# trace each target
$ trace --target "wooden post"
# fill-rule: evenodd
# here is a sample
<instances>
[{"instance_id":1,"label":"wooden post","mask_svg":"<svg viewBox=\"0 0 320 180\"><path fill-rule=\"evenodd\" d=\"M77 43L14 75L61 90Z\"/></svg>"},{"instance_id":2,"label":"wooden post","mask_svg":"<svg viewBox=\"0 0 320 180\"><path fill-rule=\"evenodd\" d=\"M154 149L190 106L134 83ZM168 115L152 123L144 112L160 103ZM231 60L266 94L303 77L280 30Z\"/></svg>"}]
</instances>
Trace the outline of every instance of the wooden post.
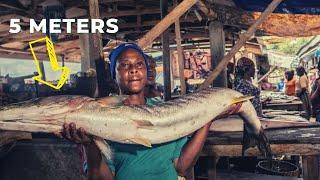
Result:
<instances>
[{"instance_id":1,"label":"wooden post","mask_svg":"<svg viewBox=\"0 0 320 180\"><path fill-rule=\"evenodd\" d=\"M273 0L266 9L257 20L248 30L247 32L240 36L240 38L236 44L227 55L223 58L215 69L211 72L209 76L203 83L199 88L199 90L201 90L209 86L217 77L220 73L220 72L226 68L228 63L232 58L240 49L245 43L246 41L250 39L257 29L267 18L282 1L283 0Z\"/></svg>"},{"instance_id":2,"label":"wooden post","mask_svg":"<svg viewBox=\"0 0 320 180\"><path fill-rule=\"evenodd\" d=\"M65 65L65 55L62 55L61 57L62 63L62 67L66 66Z\"/></svg>"},{"instance_id":3,"label":"wooden post","mask_svg":"<svg viewBox=\"0 0 320 180\"><path fill-rule=\"evenodd\" d=\"M166 101L171 99L171 80L170 61L170 49L169 44L170 46L169 31L167 30L166 29L163 33L161 38L162 42L162 50L163 54L162 58L163 62L164 83L164 100ZM162 0L160 1L161 13L161 18L163 18L167 15L168 11L168 0Z\"/></svg>"},{"instance_id":4,"label":"wooden post","mask_svg":"<svg viewBox=\"0 0 320 180\"><path fill-rule=\"evenodd\" d=\"M46 73L45 72L44 65L43 61L39 61L39 65L42 75L42 80L46 81Z\"/></svg>"},{"instance_id":5,"label":"wooden post","mask_svg":"<svg viewBox=\"0 0 320 180\"><path fill-rule=\"evenodd\" d=\"M91 34L81 34L79 37L80 41L81 55L81 70L85 72L86 71L90 68L96 69L96 64L101 64L100 60L101 61L103 61L102 48L101 34L99 33L94 33L96 34L89 33ZM89 5L89 19L96 19L100 18L99 13L99 5L98 0L90 0L88 1ZM95 97L99 96L99 91L102 91L103 86L102 88L100 81L99 83L99 75L97 72L97 79L96 77L95 87L92 87L93 92L94 92L91 96ZM90 25L92 23L89 23L89 27Z\"/></svg>"},{"instance_id":6,"label":"wooden post","mask_svg":"<svg viewBox=\"0 0 320 180\"><path fill-rule=\"evenodd\" d=\"M152 43L154 39L155 39L165 30L172 24L182 15L195 4L198 0L184 0L176 7L164 18L164 16L163 16L161 21L156 25L145 35L140 39L138 40L137 44L142 48L144 48Z\"/></svg>"},{"instance_id":7,"label":"wooden post","mask_svg":"<svg viewBox=\"0 0 320 180\"><path fill-rule=\"evenodd\" d=\"M209 25L210 46L211 54L211 65L212 69L215 69L223 58L225 53L225 37L222 23L218 21L211 21ZM215 87L227 87L227 75L226 68L224 68L213 83L214 88Z\"/></svg>"},{"instance_id":8,"label":"wooden post","mask_svg":"<svg viewBox=\"0 0 320 180\"><path fill-rule=\"evenodd\" d=\"M179 18L175 23L175 33L176 37L177 51L178 55L179 69L179 74L181 89L181 95L185 95L186 93L186 87L184 75L184 63L183 50L181 44L181 38L180 27L180 23ZM176 0L175 3L177 3Z\"/></svg>"},{"instance_id":9,"label":"wooden post","mask_svg":"<svg viewBox=\"0 0 320 180\"><path fill-rule=\"evenodd\" d=\"M208 164L208 179L211 180L216 180L217 178L216 165L218 161L219 157L217 156L209 156L207 160Z\"/></svg>"},{"instance_id":10,"label":"wooden post","mask_svg":"<svg viewBox=\"0 0 320 180\"><path fill-rule=\"evenodd\" d=\"M95 64L93 56L93 49L91 49L89 48L93 46L92 43L92 37L88 34L80 34L79 37L80 41L81 57L81 70L82 72L86 72L88 69L93 68L95 69Z\"/></svg>"},{"instance_id":11,"label":"wooden post","mask_svg":"<svg viewBox=\"0 0 320 180\"><path fill-rule=\"evenodd\" d=\"M207 8L206 4L201 1L203 0L199 0L196 4L199 9L210 19L214 19L217 18L217 14L215 12L214 13L212 9L208 8Z\"/></svg>"},{"instance_id":12,"label":"wooden post","mask_svg":"<svg viewBox=\"0 0 320 180\"><path fill-rule=\"evenodd\" d=\"M303 178L305 180L319 180L320 176L319 175L318 156L316 155L314 156L302 156L302 160Z\"/></svg>"}]
</instances>

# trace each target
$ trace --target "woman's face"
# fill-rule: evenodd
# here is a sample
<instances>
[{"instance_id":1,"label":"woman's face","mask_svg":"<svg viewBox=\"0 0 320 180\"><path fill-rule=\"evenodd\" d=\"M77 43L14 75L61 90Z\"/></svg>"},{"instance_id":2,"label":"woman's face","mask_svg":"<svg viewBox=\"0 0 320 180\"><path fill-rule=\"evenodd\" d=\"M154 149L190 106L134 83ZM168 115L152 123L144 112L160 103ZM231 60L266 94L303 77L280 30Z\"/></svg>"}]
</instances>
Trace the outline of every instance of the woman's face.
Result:
<instances>
[{"instance_id":1,"label":"woman's face","mask_svg":"<svg viewBox=\"0 0 320 180\"><path fill-rule=\"evenodd\" d=\"M251 66L250 66L247 73L249 77L250 77L254 78L255 76L255 69L253 65Z\"/></svg>"},{"instance_id":2,"label":"woman's face","mask_svg":"<svg viewBox=\"0 0 320 180\"><path fill-rule=\"evenodd\" d=\"M190 59L190 52L186 52L184 53L184 57L187 61L187 59Z\"/></svg>"},{"instance_id":3,"label":"woman's face","mask_svg":"<svg viewBox=\"0 0 320 180\"><path fill-rule=\"evenodd\" d=\"M142 55L136 51L132 49L128 49L123 52L117 60L116 69L116 80L119 86L121 91L125 94L137 94L143 91L147 81L147 70L146 66L145 61Z\"/></svg>"}]
</instances>

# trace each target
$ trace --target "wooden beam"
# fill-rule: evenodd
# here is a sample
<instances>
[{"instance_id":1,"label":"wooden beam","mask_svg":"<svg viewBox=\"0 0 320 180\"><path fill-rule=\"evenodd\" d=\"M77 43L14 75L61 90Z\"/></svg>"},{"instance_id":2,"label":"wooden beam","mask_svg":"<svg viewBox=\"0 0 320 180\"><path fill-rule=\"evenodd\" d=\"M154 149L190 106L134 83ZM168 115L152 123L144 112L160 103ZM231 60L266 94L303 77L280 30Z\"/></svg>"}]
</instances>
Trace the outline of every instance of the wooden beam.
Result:
<instances>
[{"instance_id":1,"label":"wooden beam","mask_svg":"<svg viewBox=\"0 0 320 180\"><path fill-rule=\"evenodd\" d=\"M135 16L149 14L160 14L160 9L158 8L147 8L149 9L133 10L125 10L119 11L105 12L101 13L101 17L108 17L106 18L115 17L132 16Z\"/></svg>"},{"instance_id":2,"label":"wooden beam","mask_svg":"<svg viewBox=\"0 0 320 180\"><path fill-rule=\"evenodd\" d=\"M218 65L216 69L215 69L210 73L208 77L199 88L199 90L201 90L207 87L215 80L222 70L224 70L229 62L233 57L240 49L246 42L246 41L250 39L257 29L267 18L274 10L283 0L273 0L268 6L265 11L264 11L256 22L250 27L246 33L242 34L236 44L231 50L221 61Z\"/></svg>"},{"instance_id":3,"label":"wooden beam","mask_svg":"<svg viewBox=\"0 0 320 180\"><path fill-rule=\"evenodd\" d=\"M0 18L0 22L1 24L5 22L10 21L10 19L17 18L15 19L20 18L22 17L20 16L19 18L19 15L15 14L7 14L5 15L1 15Z\"/></svg>"},{"instance_id":4,"label":"wooden beam","mask_svg":"<svg viewBox=\"0 0 320 180\"><path fill-rule=\"evenodd\" d=\"M224 32L223 25L221 22L217 21L211 21L209 25L210 46L211 54L211 65L212 69L215 69L218 65L225 54L225 37ZM214 80L213 85L215 87L227 87L227 74L226 69L225 69L221 71L216 80Z\"/></svg>"},{"instance_id":5,"label":"wooden beam","mask_svg":"<svg viewBox=\"0 0 320 180\"><path fill-rule=\"evenodd\" d=\"M175 30L176 40L178 56L179 68L179 75L181 90L181 95L185 95L186 93L186 85L184 75L184 59L183 50L181 44L181 38L180 27L180 23L179 18L175 23ZM177 3L177 1L174 2Z\"/></svg>"},{"instance_id":6,"label":"wooden beam","mask_svg":"<svg viewBox=\"0 0 320 180\"><path fill-rule=\"evenodd\" d=\"M38 32L32 33L31 33L28 31L25 31L21 32L17 34L11 34L4 37L0 38L0 43L3 44L10 42L28 41L30 41L45 37L46 35L43 33Z\"/></svg>"},{"instance_id":7,"label":"wooden beam","mask_svg":"<svg viewBox=\"0 0 320 180\"><path fill-rule=\"evenodd\" d=\"M189 9L198 1L196 0L184 0L176 7L163 19L146 34L145 36L138 40L137 44L141 47L144 48L152 43L154 39L155 39L165 30L173 23L182 15Z\"/></svg>"},{"instance_id":8,"label":"wooden beam","mask_svg":"<svg viewBox=\"0 0 320 180\"><path fill-rule=\"evenodd\" d=\"M234 7L237 5L231 0L213 0L209 1L215 4L223 5L228 6Z\"/></svg>"},{"instance_id":9,"label":"wooden beam","mask_svg":"<svg viewBox=\"0 0 320 180\"><path fill-rule=\"evenodd\" d=\"M210 8L207 7L205 3L201 0L199 0L196 4L199 9L210 19L215 19L217 18L217 14Z\"/></svg>"},{"instance_id":10,"label":"wooden beam","mask_svg":"<svg viewBox=\"0 0 320 180\"><path fill-rule=\"evenodd\" d=\"M273 156L274 155L319 155L320 153L320 144L271 144L271 148ZM238 157L242 156L242 145L205 145L201 153L201 156L221 156ZM261 156L259 149L255 147L256 148L251 148L246 151L245 156Z\"/></svg>"},{"instance_id":11,"label":"wooden beam","mask_svg":"<svg viewBox=\"0 0 320 180\"><path fill-rule=\"evenodd\" d=\"M1 52L1 49L0 51L0 57L3 58L19 60L32 60L33 62L33 56L31 54L19 53L20 52L15 53L11 53ZM48 61L49 61L48 55L46 54L37 53L37 56L39 60ZM57 56L58 60L61 60L61 56ZM67 61L70 62L78 62L74 60L69 60L71 61Z\"/></svg>"},{"instance_id":12,"label":"wooden beam","mask_svg":"<svg viewBox=\"0 0 320 180\"><path fill-rule=\"evenodd\" d=\"M11 9L23 12L25 11L25 9L21 9L14 6L3 3L0 3L0 6Z\"/></svg>"},{"instance_id":13,"label":"wooden beam","mask_svg":"<svg viewBox=\"0 0 320 180\"><path fill-rule=\"evenodd\" d=\"M274 69L275 70L279 67L275 66L273 67L264 75L256 82L259 83L264 79L269 76L273 71L274 73Z\"/></svg>"},{"instance_id":14,"label":"wooden beam","mask_svg":"<svg viewBox=\"0 0 320 180\"><path fill-rule=\"evenodd\" d=\"M101 0L98 2L103 3L112 3L125 2L132 2L132 0Z\"/></svg>"},{"instance_id":15,"label":"wooden beam","mask_svg":"<svg viewBox=\"0 0 320 180\"><path fill-rule=\"evenodd\" d=\"M170 44L169 33L168 29L165 29L161 36L162 46L162 58L163 62L164 84L164 100L167 101L171 99L171 77L170 58ZM168 12L168 0L160 0L161 16L161 18L165 18L167 16Z\"/></svg>"},{"instance_id":16,"label":"wooden beam","mask_svg":"<svg viewBox=\"0 0 320 180\"><path fill-rule=\"evenodd\" d=\"M219 159L219 157L217 156L210 156L210 158L209 156L207 160L208 166L208 179L211 180L217 180L217 166L216 166Z\"/></svg>"},{"instance_id":17,"label":"wooden beam","mask_svg":"<svg viewBox=\"0 0 320 180\"><path fill-rule=\"evenodd\" d=\"M31 53L32 52L19 49L11 48L0 47L0 51L2 52L15 53L22 54L31 55ZM47 56L47 53L41 52L36 52L35 51L36 55L40 55ZM58 54L56 53L57 56L61 56L61 54Z\"/></svg>"},{"instance_id":18,"label":"wooden beam","mask_svg":"<svg viewBox=\"0 0 320 180\"><path fill-rule=\"evenodd\" d=\"M140 26L137 25L137 23L129 23L119 24L119 28L121 29L125 28L129 28L144 27L153 26L159 23L161 21L159 20L153 20L149 21L142 21ZM188 23L192 23L196 21L196 19L192 17L189 17L191 18L184 19L179 22ZM119 32L121 32L120 30Z\"/></svg>"},{"instance_id":19,"label":"wooden beam","mask_svg":"<svg viewBox=\"0 0 320 180\"><path fill-rule=\"evenodd\" d=\"M104 64L103 56L102 37L100 33L97 33L93 34L88 34L88 40L90 41L89 48L89 52L90 56L88 60L89 62L90 60L90 68L92 68L96 69L96 84L95 91L91 96L95 97L109 95L104 93L105 92L103 78L104 80L103 74L105 69ZM89 0L89 18L92 19L100 19L99 4L98 0ZM102 65L99 68L98 65Z\"/></svg>"},{"instance_id":20,"label":"wooden beam","mask_svg":"<svg viewBox=\"0 0 320 180\"><path fill-rule=\"evenodd\" d=\"M55 44L55 46L63 44L69 42L77 41L79 38L78 34L77 36L69 36L58 39L58 40ZM34 48L36 49L41 48L39 49L43 48L46 48L46 46L44 42L39 42L41 43L35 43L33 47ZM66 49L68 48L70 47L66 47ZM29 49L29 48L30 47L26 48ZM69 45L68 43L67 45Z\"/></svg>"}]
</instances>

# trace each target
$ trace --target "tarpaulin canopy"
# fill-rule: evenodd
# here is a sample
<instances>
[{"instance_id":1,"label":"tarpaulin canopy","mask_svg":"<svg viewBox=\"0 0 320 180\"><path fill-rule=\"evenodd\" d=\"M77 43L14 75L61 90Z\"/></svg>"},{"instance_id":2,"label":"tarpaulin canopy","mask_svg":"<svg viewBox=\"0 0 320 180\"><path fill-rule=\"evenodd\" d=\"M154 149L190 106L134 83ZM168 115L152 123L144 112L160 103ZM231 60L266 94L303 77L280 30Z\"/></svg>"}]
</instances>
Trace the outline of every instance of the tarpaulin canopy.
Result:
<instances>
[{"instance_id":1,"label":"tarpaulin canopy","mask_svg":"<svg viewBox=\"0 0 320 180\"><path fill-rule=\"evenodd\" d=\"M320 0L284 0L277 8L274 12L277 13L281 13L300 14L308 14L319 15L320 13ZM266 8L272 1L273 0L233 0L237 6L247 11L252 11L263 12Z\"/></svg>"}]
</instances>

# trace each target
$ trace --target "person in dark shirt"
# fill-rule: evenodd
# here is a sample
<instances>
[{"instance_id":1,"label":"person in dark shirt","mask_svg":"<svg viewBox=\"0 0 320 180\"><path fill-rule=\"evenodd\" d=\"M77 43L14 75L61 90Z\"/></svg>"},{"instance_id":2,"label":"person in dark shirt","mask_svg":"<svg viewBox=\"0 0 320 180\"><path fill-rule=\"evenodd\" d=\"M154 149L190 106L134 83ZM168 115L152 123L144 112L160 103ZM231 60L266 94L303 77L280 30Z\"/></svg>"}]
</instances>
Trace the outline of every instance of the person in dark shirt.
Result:
<instances>
[{"instance_id":1,"label":"person in dark shirt","mask_svg":"<svg viewBox=\"0 0 320 180\"><path fill-rule=\"evenodd\" d=\"M297 71L298 78L296 82L296 93L297 97L299 97L303 104L303 106L305 113L306 113L305 118L309 120L312 115L312 110L310 97L309 95L310 91L309 80L305 68L301 66L300 66L296 68L296 73Z\"/></svg>"},{"instance_id":2,"label":"person in dark shirt","mask_svg":"<svg viewBox=\"0 0 320 180\"><path fill-rule=\"evenodd\" d=\"M234 80L234 63L228 63L227 68L227 87L231 89L232 89L233 84Z\"/></svg>"},{"instance_id":3,"label":"person in dark shirt","mask_svg":"<svg viewBox=\"0 0 320 180\"><path fill-rule=\"evenodd\" d=\"M316 121L320 122L320 61L318 64L318 70L319 78L317 78L314 82L313 86L312 87L311 95L310 95L313 108L313 111L315 115L316 119Z\"/></svg>"},{"instance_id":4,"label":"person in dark shirt","mask_svg":"<svg viewBox=\"0 0 320 180\"><path fill-rule=\"evenodd\" d=\"M262 105L260 97L260 89L252 84L252 80L255 76L255 67L254 63L251 59L244 57L243 57L238 60L236 68L235 79L233 89L234 89L240 92L245 95L255 96L254 97L252 101L253 106L254 106L258 116L262 117Z\"/></svg>"}]
</instances>

